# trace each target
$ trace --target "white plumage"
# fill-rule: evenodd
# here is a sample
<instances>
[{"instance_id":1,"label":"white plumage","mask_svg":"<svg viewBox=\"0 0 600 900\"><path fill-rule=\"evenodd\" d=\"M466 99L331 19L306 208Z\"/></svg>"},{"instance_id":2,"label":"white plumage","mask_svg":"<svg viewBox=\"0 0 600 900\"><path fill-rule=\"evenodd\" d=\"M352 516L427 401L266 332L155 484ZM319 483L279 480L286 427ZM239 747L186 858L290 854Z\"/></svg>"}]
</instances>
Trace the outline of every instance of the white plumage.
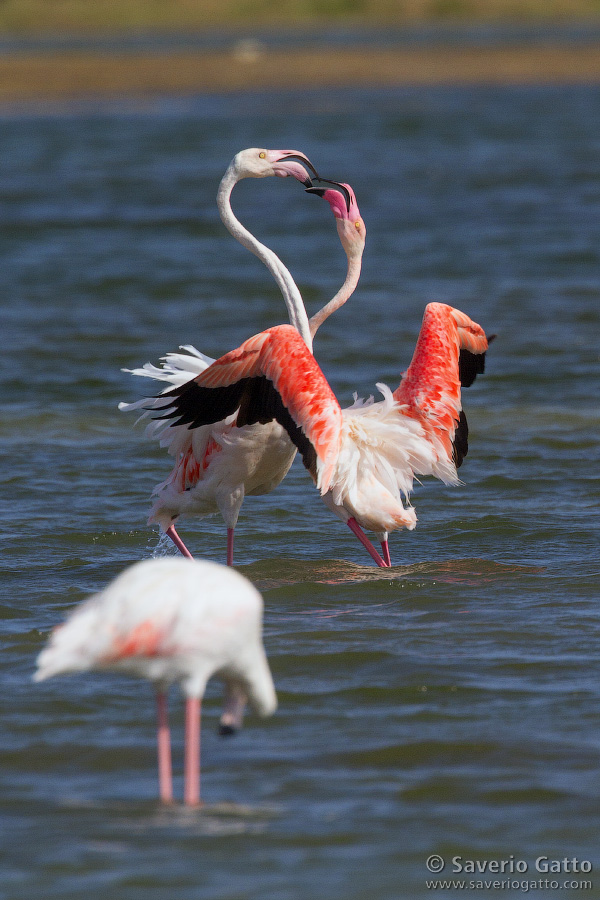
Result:
<instances>
[{"instance_id":1,"label":"white plumage","mask_svg":"<svg viewBox=\"0 0 600 900\"><path fill-rule=\"evenodd\" d=\"M56 675L93 670L113 670L149 679L157 689L159 724L159 775L161 799L168 802L172 799L170 753L165 757L166 702L164 693L171 683L179 683L186 698L186 719L195 715L209 679L215 675L225 683L226 699L221 725L224 733L230 733L241 724L246 700L260 717L271 715L276 709L277 699L262 641L263 598L248 580L235 571L211 562L176 558L147 559L128 568L103 590L81 603L63 624L56 628L38 658L38 669L33 680L40 681ZM198 773L196 769L198 729L186 728L185 801L192 804L199 802Z\"/></svg>"},{"instance_id":2,"label":"white plumage","mask_svg":"<svg viewBox=\"0 0 600 900\"><path fill-rule=\"evenodd\" d=\"M342 410L341 447L330 491L322 498L327 506L345 522L350 517L356 518L364 528L381 534L402 527L412 530L416 527L417 517L414 508L408 504L413 487L415 475L433 475L447 484L460 484L455 466L426 435L420 421L399 414L399 406L387 384L377 383L377 387L384 398L376 402L372 396L366 401L355 398L354 404Z\"/></svg>"}]
</instances>

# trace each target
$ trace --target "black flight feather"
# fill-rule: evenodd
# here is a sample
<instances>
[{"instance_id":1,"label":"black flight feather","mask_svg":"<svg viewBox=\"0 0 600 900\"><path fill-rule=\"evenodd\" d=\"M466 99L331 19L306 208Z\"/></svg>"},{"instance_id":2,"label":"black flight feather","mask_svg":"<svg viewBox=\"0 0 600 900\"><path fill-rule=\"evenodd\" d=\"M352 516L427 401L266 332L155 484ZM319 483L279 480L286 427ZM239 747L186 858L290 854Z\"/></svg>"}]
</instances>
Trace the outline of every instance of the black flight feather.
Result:
<instances>
[{"instance_id":1,"label":"black flight feather","mask_svg":"<svg viewBox=\"0 0 600 900\"><path fill-rule=\"evenodd\" d=\"M486 353L475 354L466 349L461 349L459 355L459 378L462 387L470 387L473 383L477 375L485 373L485 359ZM488 346L495 339L495 335L488 336Z\"/></svg>"},{"instance_id":2,"label":"black flight feather","mask_svg":"<svg viewBox=\"0 0 600 900\"><path fill-rule=\"evenodd\" d=\"M218 422L238 411L236 422L237 427L259 423L264 424L275 420L284 428L291 440L300 452L305 466L316 481L316 452L301 428L296 423L283 403L280 395L270 380L265 375L243 378L231 385L219 387L206 387L199 385L193 380L160 395L158 399L167 401L160 409L164 411L163 415L152 417L156 419L172 419L171 426L186 425L191 429Z\"/></svg>"},{"instance_id":3,"label":"black flight feather","mask_svg":"<svg viewBox=\"0 0 600 900\"><path fill-rule=\"evenodd\" d=\"M470 387L477 376L485 372L485 359L486 353L475 354L468 350L461 349L459 355L459 379L462 387ZM468 452L468 424L464 411L461 410L453 441L453 461L458 469ZM487 338L489 344L495 339L496 335L492 335Z\"/></svg>"},{"instance_id":4,"label":"black flight feather","mask_svg":"<svg viewBox=\"0 0 600 900\"><path fill-rule=\"evenodd\" d=\"M453 461L456 467L459 468L468 452L468 423L464 411L460 410L459 419L455 432L453 442Z\"/></svg>"}]
</instances>

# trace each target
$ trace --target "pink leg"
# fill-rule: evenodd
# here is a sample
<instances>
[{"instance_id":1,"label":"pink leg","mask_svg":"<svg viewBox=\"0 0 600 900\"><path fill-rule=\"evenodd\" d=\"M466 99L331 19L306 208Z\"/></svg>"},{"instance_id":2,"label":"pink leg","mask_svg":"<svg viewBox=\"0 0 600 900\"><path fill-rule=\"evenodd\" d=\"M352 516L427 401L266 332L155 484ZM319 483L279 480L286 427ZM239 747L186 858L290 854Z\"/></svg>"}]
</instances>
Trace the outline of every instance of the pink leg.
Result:
<instances>
[{"instance_id":1,"label":"pink leg","mask_svg":"<svg viewBox=\"0 0 600 900\"><path fill-rule=\"evenodd\" d=\"M387 539L381 543L383 556L383 559L387 567L391 567L391 560L388 541Z\"/></svg>"},{"instance_id":2,"label":"pink leg","mask_svg":"<svg viewBox=\"0 0 600 900\"><path fill-rule=\"evenodd\" d=\"M200 718L201 706L199 698L186 698L185 717L184 779L184 801L187 806L200 806Z\"/></svg>"},{"instance_id":3,"label":"pink leg","mask_svg":"<svg viewBox=\"0 0 600 900\"><path fill-rule=\"evenodd\" d=\"M379 567L388 567L384 561L368 539L355 519L352 517L349 518L347 523L349 527L361 543L367 550Z\"/></svg>"},{"instance_id":4,"label":"pink leg","mask_svg":"<svg viewBox=\"0 0 600 900\"><path fill-rule=\"evenodd\" d=\"M227 566L233 566L233 559L234 537L234 528L227 528Z\"/></svg>"},{"instance_id":5,"label":"pink leg","mask_svg":"<svg viewBox=\"0 0 600 900\"><path fill-rule=\"evenodd\" d=\"M167 709L167 697L165 692L157 692L156 698L157 714L157 741L159 785L159 794L161 802L169 804L173 802L171 750L171 743Z\"/></svg>"},{"instance_id":6,"label":"pink leg","mask_svg":"<svg viewBox=\"0 0 600 900\"><path fill-rule=\"evenodd\" d=\"M193 558L191 554L179 536L173 524L171 524L166 530L165 532L182 554L185 557L189 558Z\"/></svg>"}]
</instances>

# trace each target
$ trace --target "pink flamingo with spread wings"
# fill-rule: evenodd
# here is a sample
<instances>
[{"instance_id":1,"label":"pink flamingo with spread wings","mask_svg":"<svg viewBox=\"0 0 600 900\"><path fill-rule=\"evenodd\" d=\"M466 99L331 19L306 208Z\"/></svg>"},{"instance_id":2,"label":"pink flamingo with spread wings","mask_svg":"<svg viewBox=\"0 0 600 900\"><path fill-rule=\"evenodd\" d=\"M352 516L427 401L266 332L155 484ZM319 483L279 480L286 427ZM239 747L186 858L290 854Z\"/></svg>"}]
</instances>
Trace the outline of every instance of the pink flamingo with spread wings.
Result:
<instances>
[{"instance_id":1,"label":"pink flamingo with spread wings","mask_svg":"<svg viewBox=\"0 0 600 900\"><path fill-rule=\"evenodd\" d=\"M412 489L414 475L432 475L451 485L459 482L457 470L467 452L467 423L461 405L461 386L468 386L483 370L488 341L482 328L462 312L442 303L428 303L413 358L396 391L378 383L383 401L358 401L343 411L315 359L295 329L285 325L270 328L243 343L186 384L166 392L161 398L164 419L196 429L236 412L238 426L275 420L283 427L299 451L326 504L363 540L362 529L376 531L382 543L383 560L372 547L371 554L379 566L391 566L387 534L402 527L412 530L417 523L414 508L404 505ZM324 196L330 192L317 188Z\"/></svg>"},{"instance_id":2,"label":"pink flamingo with spread wings","mask_svg":"<svg viewBox=\"0 0 600 900\"><path fill-rule=\"evenodd\" d=\"M146 435L159 440L176 460L174 468L166 481L155 489L156 500L151 510L149 523L157 522L185 556L192 556L175 529L174 522L181 515L205 516L220 511L227 525L227 563L233 565L234 530L245 494L266 494L278 485L288 472L296 453L296 446L291 442L285 429L272 415L245 423L234 406L226 416L210 417L210 423L203 427L188 428L185 421L166 423L154 420L147 428ZM313 337L322 323L351 296L359 280L365 239L365 229L352 189L337 185L335 189L314 191L327 199L336 217L338 233L347 257L347 273L343 284L332 300L309 321L299 293L290 274L280 261L275 269L286 288L285 295L291 321L310 355ZM169 383L162 395L143 399L131 404L120 404L121 409L142 409L144 417L163 407L163 399L172 387L184 387L196 376L218 364L188 345L185 354L168 354L161 369L148 364L133 373ZM233 215L228 204L223 205L223 197L228 198L230 191L220 191L220 207L229 228ZM297 173L299 153L288 151L293 161L293 174L303 180ZM275 255L269 251L262 257L273 272ZM234 160L239 171L241 156L259 151L245 151ZM361 540L378 556L366 536L360 535ZM240 229L232 226L230 230L238 236ZM272 154L277 151L260 151Z\"/></svg>"},{"instance_id":3,"label":"pink flamingo with spread wings","mask_svg":"<svg viewBox=\"0 0 600 900\"><path fill-rule=\"evenodd\" d=\"M179 682L186 698L184 769L184 800L189 806L200 803L200 709L207 682L214 675L225 683L225 708L220 721L221 734L230 734L241 727L247 701L261 718L273 714L278 703L262 640L263 598L247 579L233 570L212 562L166 557L141 561L127 569L102 591L80 604L62 625L56 628L38 658L35 682L57 675L95 670L114 671L148 679L155 685L157 708L157 740L160 799L167 804L173 802L171 744L167 712L167 687Z\"/></svg>"}]
</instances>

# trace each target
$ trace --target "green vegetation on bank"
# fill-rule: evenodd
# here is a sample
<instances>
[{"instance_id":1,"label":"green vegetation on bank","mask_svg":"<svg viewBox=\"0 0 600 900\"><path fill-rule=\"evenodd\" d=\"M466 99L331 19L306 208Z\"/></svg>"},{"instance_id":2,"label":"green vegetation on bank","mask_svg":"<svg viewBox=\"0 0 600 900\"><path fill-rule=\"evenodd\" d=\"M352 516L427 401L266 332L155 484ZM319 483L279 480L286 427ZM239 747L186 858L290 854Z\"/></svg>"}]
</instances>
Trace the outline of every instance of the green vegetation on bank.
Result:
<instances>
[{"instance_id":1,"label":"green vegetation on bank","mask_svg":"<svg viewBox=\"0 0 600 900\"><path fill-rule=\"evenodd\" d=\"M239 28L276 26L285 27L336 24L375 26L397 26L420 23L463 22L511 22L592 20L600 18L600 0L0 0L0 31L18 33L113 31L197 31L216 27Z\"/></svg>"}]
</instances>

